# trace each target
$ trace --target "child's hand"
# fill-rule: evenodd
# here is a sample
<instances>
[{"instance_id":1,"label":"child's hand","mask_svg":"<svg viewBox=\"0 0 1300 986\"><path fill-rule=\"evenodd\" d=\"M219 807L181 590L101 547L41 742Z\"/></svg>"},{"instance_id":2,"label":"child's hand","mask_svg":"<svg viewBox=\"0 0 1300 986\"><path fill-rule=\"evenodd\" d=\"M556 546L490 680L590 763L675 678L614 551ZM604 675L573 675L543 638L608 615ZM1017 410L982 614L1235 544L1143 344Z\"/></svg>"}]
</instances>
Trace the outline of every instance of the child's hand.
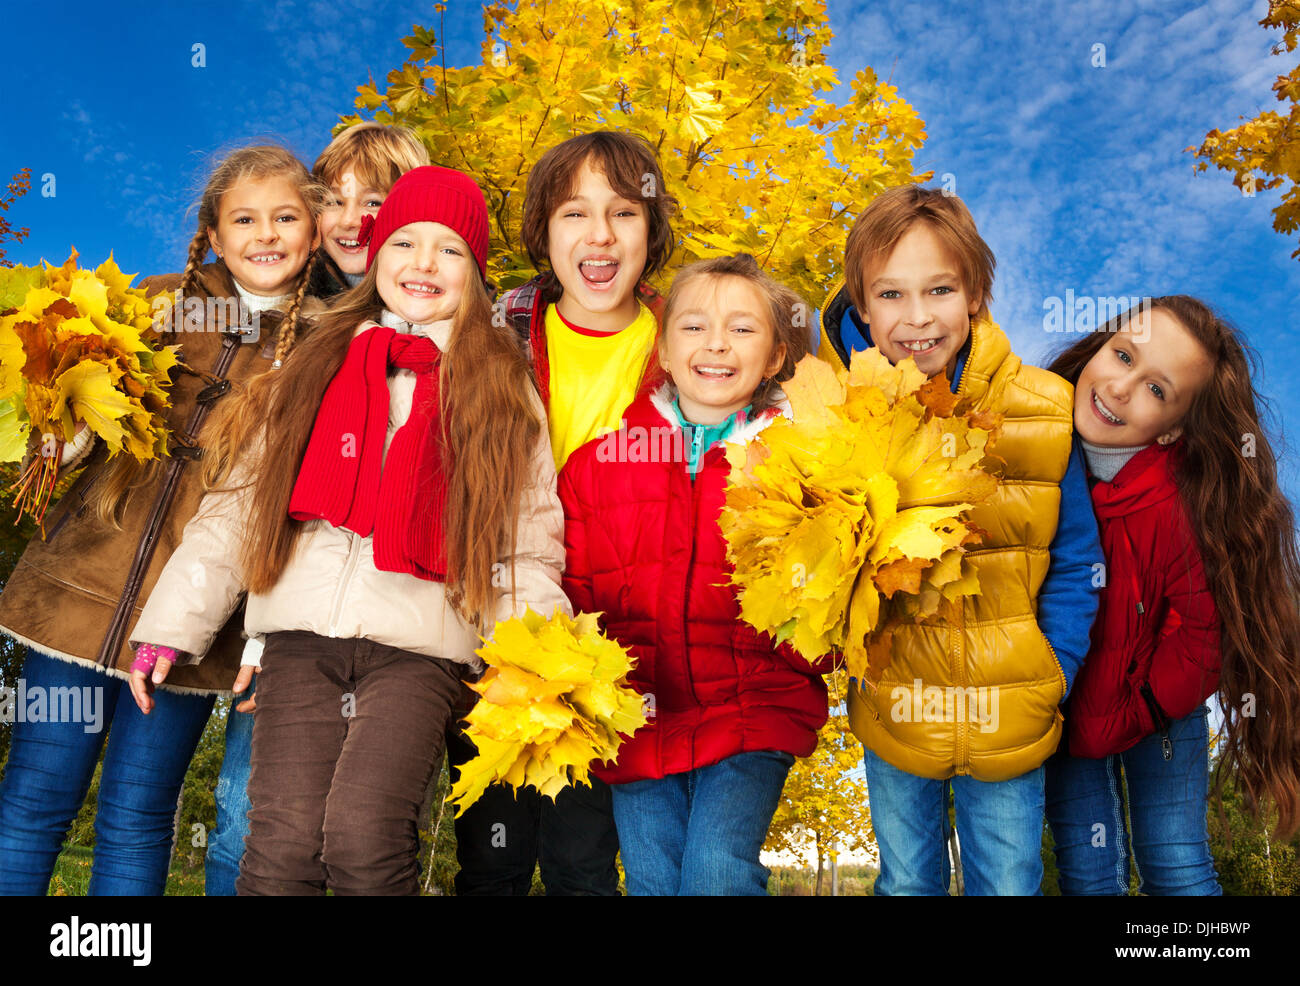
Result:
<instances>
[{"instance_id":1,"label":"child's hand","mask_svg":"<svg viewBox=\"0 0 1300 986\"><path fill-rule=\"evenodd\" d=\"M165 679L177 655L175 650L168 647L145 643L137 648L136 657L131 666L129 682L132 694L142 712L147 715L151 712L155 704L151 694L155 685L161 684Z\"/></svg>"},{"instance_id":2,"label":"child's hand","mask_svg":"<svg viewBox=\"0 0 1300 986\"><path fill-rule=\"evenodd\" d=\"M253 636L246 641L241 660L241 665L233 686L233 692L237 694L245 692L250 686L253 680L253 675L261 672L260 660L264 647L264 639L258 636ZM255 713L256 697L254 693L235 706L236 711L243 713Z\"/></svg>"},{"instance_id":3,"label":"child's hand","mask_svg":"<svg viewBox=\"0 0 1300 986\"><path fill-rule=\"evenodd\" d=\"M239 670L232 688L233 692L237 695L246 691L252 682L255 673L260 673L260 667L249 665L242 665ZM235 709L242 713L255 713L256 697L255 693L236 705Z\"/></svg>"}]
</instances>

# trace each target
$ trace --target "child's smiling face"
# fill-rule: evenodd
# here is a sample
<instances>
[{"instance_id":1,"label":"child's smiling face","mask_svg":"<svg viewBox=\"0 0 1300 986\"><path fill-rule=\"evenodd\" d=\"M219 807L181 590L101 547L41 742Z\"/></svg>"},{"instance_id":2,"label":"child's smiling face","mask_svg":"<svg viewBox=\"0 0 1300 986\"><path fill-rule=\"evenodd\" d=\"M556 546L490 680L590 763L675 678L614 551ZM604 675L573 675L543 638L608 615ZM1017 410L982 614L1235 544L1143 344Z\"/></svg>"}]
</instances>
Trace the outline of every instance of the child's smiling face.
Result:
<instances>
[{"instance_id":1,"label":"child's smiling face","mask_svg":"<svg viewBox=\"0 0 1300 986\"><path fill-rule=\"evenodd\" d=\"M285 176L243 180L225 193L218 203L216 226L208 229L209 243L239 283L247 292L264 297L281 297L292 292L313 248L319 244L319 233L308 208L294 183Z\"/></svg>"},{"instance_id":2,"label":"child's smiling face","mask_svg":"<svg viewBox=\"0 0 1300 986\"><path fill-rule=\"evenodd\" d=\"M957 259L926 222L916 221L900 239L887 258L870 263L863 279L866 294L865 311L858 313L868 322L873 343L894 364L910 356L927 376L932 377L942 370L953 376L957 355L970 335L970 317L980 310L981 299L968 297Z\"/></svg>"},{"instance_id":3,"label":"child's smiling face","mask_svg":"<svg viewBox=\"0 0 1300 986\"><path fill-rule=\"evenodd\" d=\"M451 318L456 311L469 277L478 277L478 269L468 246L458 234L441 223L420 221L401 226L389 236L376 255L376 287L388 310L410 323L425 324Z\"/></svg>"},{"instance_id":4,"label":"child's smiling face","mask_svg":"<svg viewBox=\"0 0 1300 986\"><path fill-rule=\"evenodd\" d=\"M634 291L646 264L649 223L644 203L620 196L610 185L605 176L586 161L578 173L573 196L554 209L547 223L548 259L564 291L559 303L560 313L572 323L597 331L616 332L630 325L637 315L638 305Z\"/></svg>"},{"instance_id":5,"label":"child's smiling face","mask_svg":"<svg viewBox=\"0 0 1300 986\"><path fill-rule=\"evenodd\" d=\"M367 247L357 241L362 217L368 214L376 217L387 193L371 187L367 187L354 171L348 170L330 185L332 199L328 201L320 217L320 225L323 247L344 274L359 275L365 274Z\"/></svg>"},{"instance_id":6,"label":"child's smiling face","mask_svg":"<svg viewBox=\"0 0 1300 986\"><path fill-rule=\"evenodd\" d=\"M1170 443L1182 433L1182 423L1197 392L1208 382L1213 369L1209 355L1183 324L1162 308L1144 311L1108 339L1083 368L1075 388L1074 421L1080 436L1093 444L1115 448L1142 446L1158 441Z\"/></svg>"},{"instance_id":7,"label":"child's smiling face","mask_svg":"<svg viewBox=\"0 0 1300 986\"><path fill-rule=\"evenodd\" d=\"M759 288L739 277L701 276L686 284L658 345L660 364L677 386L681 411L694 424L716 424L750 404L761 381L777 373L785 358L786 344L777 342L767 302Z\"/></svg>"}]
</instances>

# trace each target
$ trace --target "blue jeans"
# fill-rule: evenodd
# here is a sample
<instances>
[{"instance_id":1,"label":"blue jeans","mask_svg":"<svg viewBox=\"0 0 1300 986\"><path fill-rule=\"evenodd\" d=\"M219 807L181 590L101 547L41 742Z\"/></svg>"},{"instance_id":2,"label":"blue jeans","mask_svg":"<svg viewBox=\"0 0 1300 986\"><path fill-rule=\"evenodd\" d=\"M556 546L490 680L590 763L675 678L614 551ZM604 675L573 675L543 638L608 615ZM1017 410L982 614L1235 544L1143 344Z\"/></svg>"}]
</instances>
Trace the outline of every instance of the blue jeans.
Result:
<instances>
[{"instance_id":1,"label":"blue jeans","mask_svg":"<svg viewBox=\"0 0 1300 986\"><path fill-rule=\"evenodd\" d=\"M249 830L248 813L250 806L247 791L250 768L254 713L239 712L234 706L254 695L256 684L256 675L248 690L232 698L227 720L223 759L215 791L216 825L208 843L205 861L205 896L236 896L235 884L244 850L244 842Z\"/></svg>"},{"instance_id":2,"label":"blue jeans","mask_svg":"<svg viewBox=\"0 0 1300 986\"><path fill-rule=\"evenodd\" d=\"M52 689L80 689L83 696L92 696L99 713L98 728L88 731L86 722L18 721L17 708L9 756L0 786L0 895L45 895L65 837L86 796L104 740L104 730L111 723L99 789L90 895L161 895L165 887L173 844L175 811L185 774L214 702L213 696L154 691L155 707L148 717L140 712L125 681L74 662L57 659L29 650L21 676L28 696L57 694Z\"/></svg>"},{"instance_id":3,"label":"blue jeans","mask_svg":"<svg viewBox=\"0 0 1300 986\"><path fill-rule=\"evenodd\" d=\"M614 815L629 895L766 895L769 872L758 859L794 756L777 750L734 755L712 765L658 779L611 785Z\"/></svg>"},{"instance_id":4,"label":"blue jeans","mask_svg":"<svg viewBox=\"0 0 1300 986\"><path fill-rule=\"evenodd\" d=\"M879 848L881 868L873 889L877 896L906 895L947 895L951 870L946 845L949 832L948 792L953 794L965 895L1040 895L1042 878L1041 850L1044 810L1044 771L1041 766L1013 779L997 782L982 782L965 775L939 781L918 777L893 767L867 749L863 753L873 827Z\"/></svg>"},{"instance_id":5,"label":"blue jeans","mask_svg":"<svg viewBox=\"0 0 1300 986\"><path fill-rule=\"evenodd\" d=\"M1057 755L1047 763L1047 813L1055 842L1061 892L1066 895L1125 895L1129 892L1130 855L1136 860L1141 892L1151 895L1221 895L1209 847L1207 820L1209 740L1205 706L1170 724L1171 759L1164 760L1161 735L1153 733L1122 754L1096 759Z\"/></svg>"}]
</instances>

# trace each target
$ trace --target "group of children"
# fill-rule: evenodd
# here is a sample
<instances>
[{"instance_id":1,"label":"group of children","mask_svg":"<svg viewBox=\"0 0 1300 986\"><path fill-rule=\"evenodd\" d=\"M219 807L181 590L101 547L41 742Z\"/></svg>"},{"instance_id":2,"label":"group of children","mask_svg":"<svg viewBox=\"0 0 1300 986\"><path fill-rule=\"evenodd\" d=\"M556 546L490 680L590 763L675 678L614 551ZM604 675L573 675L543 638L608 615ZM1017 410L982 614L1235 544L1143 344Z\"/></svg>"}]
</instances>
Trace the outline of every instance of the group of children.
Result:
<instances>
[{"instance_id":1,"label":"group of children","mask_svg":"<svg viewBox=\"0 0 1300 986\"><path fill-rule=\"evenodd\" d=\"M719 525L728 473L725 445L746 445L789 408L780 387L811 347L800 298L743 255L698 262L679 272L665 298L648 285L672 255L674 202L647 141L608 130L574 137L547 151L528 176L520 236L540 276L494 299L487 277L489 226L485 197L469 175L434 165L408 132L363 122L338 135L310 171L280 147L253 147L231 153L210 176L184 273L143 282L174 302L160 320L164 343L181 343L185 369L170 391L171 456L143 467L87 441L68 443L65 465L88 463L0 594L0 629L28 646L26 687L104 687L112 720L100 783L91 894L160 894L165 886L180 787L217 693L235 687L206 866L208 894L418 894L418 825L445 752L454 777L475 751L458 724L476 696L465 686L482 668L474 650L497 622L526 612L602 612L602 628L637 657L629 684L652 700L650 719L592 779L551 799L494 785L456 823L460 894L526 894L537 862L549 894L617 894L620 853L629 894L765 894L760 850L794 758L811 754L828 712L824 678L836 655L814 664L741 621ZM1224 715L1223 755L1253 805L1274 807L1281 832L1296 830L1300 756L1288 706L1300 696L1300 563L1239 336L1200 301L1175 295L1121 315L1071 345L1048 370L1023 365L988 312L995 259L960 199L912 185L882 193L863 210L846 241L845 277L823 304L817 356L841 367L866 347L946 379L974 408L1001 413L996 495L970 512L986 537L970 554L982 591L898 634L880 683L850 688L848 717L863 746L883 894L946 894L951 792L968 894L1037 894L1044 818L1051 824L1064 893L1128 893L1131 855L1147 893L1218 893L1206 826L1209 752L1205 699L1217 693ZM18 722L0 789L0 894L42 894L105 741L76 724ZM932 688L993 688L1000 703L996 726L898 716L899 695ZM620 428L669 435L681 456L609 456L601 437ZM237 298L238 319L216 319L223 306L179 303Z\"/></svg>"}]
</instances>

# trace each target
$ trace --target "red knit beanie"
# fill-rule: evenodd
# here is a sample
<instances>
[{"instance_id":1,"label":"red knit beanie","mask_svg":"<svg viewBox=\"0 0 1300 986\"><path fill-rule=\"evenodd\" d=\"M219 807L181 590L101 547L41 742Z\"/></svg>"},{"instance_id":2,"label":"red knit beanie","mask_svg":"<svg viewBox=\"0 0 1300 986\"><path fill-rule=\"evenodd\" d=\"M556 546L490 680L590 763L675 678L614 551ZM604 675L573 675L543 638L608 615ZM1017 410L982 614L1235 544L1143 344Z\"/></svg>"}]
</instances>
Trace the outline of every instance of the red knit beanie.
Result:
<instances>
[{"instance_id":1,"label":"red knit beanie","mask_svg":"<svg viewBox=\"0 0 1300 986\"><path fill-rule=\"evenodd\" d=\"M367 272L380 248L394 231L409 223L424 221L437 222L449 227L464 239L473 255L481 274L485 279L489 236L487 207L483 194L471 177L457 170L436 166L421 166L406 172L394 183L372 224L363 220L360 238L364 243L368 239Z\"/></svg>"}]
</instances>

